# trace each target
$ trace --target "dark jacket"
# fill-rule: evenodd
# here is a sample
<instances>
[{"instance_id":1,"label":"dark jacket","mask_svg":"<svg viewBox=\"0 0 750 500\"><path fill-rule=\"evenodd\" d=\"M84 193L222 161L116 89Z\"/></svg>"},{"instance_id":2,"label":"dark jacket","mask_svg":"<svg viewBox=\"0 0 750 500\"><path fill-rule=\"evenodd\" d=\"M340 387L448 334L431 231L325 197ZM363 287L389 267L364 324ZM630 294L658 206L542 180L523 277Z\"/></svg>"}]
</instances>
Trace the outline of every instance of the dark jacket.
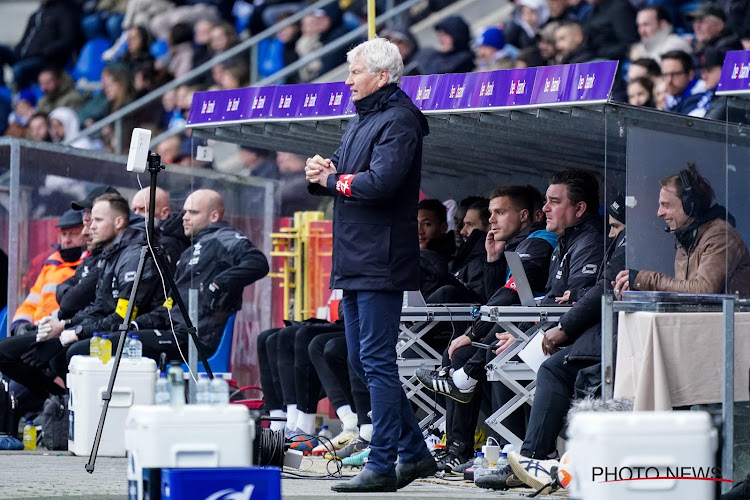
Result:
<instances>
[{"instance_id":1,"label":"dark jacket","mask_svg":"<svg viewBox=\"0 0 750 500\"><path fill-rule=\"evenodd\" d=\"M207 357L216 350L227 318L241 308L244 288L267 275L269 266L265 255L252 244L248 238L225 222L221 221L213 224L202 230L195 238L193 244L183 252L176 266L175 281L181 297L186 307L189 302L189 289L193 287L199 289L199 340ZM166 304L162 304L149 314L137 317L135 322L138 329L169 328L170 324ZM182 313L176 308L172 308L171 315L175 330L181 343L187 342L187 329ZM215 283L218 289L211 287Z\"/></svg>"},{"instance_id":2,"label":"dark jacket","mask_svg":"<svg viewBox=\"0 0 750 500\"><path fill-rule=\"evenodd\" d=\"M631 45L639 41L636 25L636 15L634 10L627 0L602 0L601 3L593 5L584 25L588 37L587 41L589 49L598 57L613 60L626 60Z\"/></svg>"},{"instance_id":3,"label":"dark jacket","mask_svg":"<svg viewBox=\"0 0 750 500\"><path fill-rule=\"evenodd\" d=\"M555 298L563 295L566 291L570 290L569 303L577 302L596 282L598 273L604 257L603 240L603 222L599 215L590 215L575 225L565 229L563 236L558 239L558 246L555 250L550 265L547 292L540 304L545 305L556 305Z\"/></svg>"},{"instance_id":4,"label":"dark jacket","mask_svg":"<svg viewBox=\"0 0 750 500\"><path fill-rule=\"evenodd\" d=\"M433 239L427 242L426 248L420 250L420 280L419 289L425 298L429 297L430 295L441 287L445 285L454 283L449 268L449 264L455 253L455 242L452 233L446 233L437 238Z\"/></svg>"},{"instance_id":5,"label":"dark jacket","mask_svg":"<svg viewBox=\"0 0 750 500\"><path fill-rule=\"evenodd\" d=\"M606 290L612 290L611 282L615 280L618 273L625 268L626 251L626 243L625 230L612 243L598 280L570 310L566 312L560 320L561 329L568 337L568 344L573 344L569 347L566 359L593 360L598 361L601 356L601 298Z\"/></svg>"},{"instance_id":6,"label":"dark jacket","mask_svg":"<svg viewBox=\"0 0 750 500\"><path fill-rule=\"evenodd\" d=\"M183 211L176 213L172 213L163 221L158 226L160 233L158 241L163 253L170 265L170 271L174 273L177 261L185 249L189 247L191 243L190 239L184 233L184 228L182 222Z\"/></svg>"},{"instance_id":7,"label":"dark jacket","mask_svg":"<svg viewBox=\"0 0 750 500\"><path fill-rule=\"evenodd\" d=\"M54 63L63 68L70 58L79 43L79 13L73 0L50 0L42 4L39 8L29 19L24 33L16 48L17 53L20 59L32 57L41 57L48 63Z\"/></svg>"},{"instance_id":8,"label":"dark jacket","mask_svg":"<svg viewBox=\"0 0 750 500\"><path fill-rule=\"evenodd\" d=\"M722 32L704 45L699 44L695 39L692 44L693 50L693 59L695 68L701 68L704 61L704 54L706 49L710 48L718 50L724 53L728 51L743 50L742 44L738 35L731 30L727 25Z\"/></svg>"},{"instance_id":9,"label":"dark jacket","mask_svg":"<svg viewBox=\"0 0 750 500\"><path fill-rule=\"evenodd\" d=\"M329 176L326 188L314 183L309 186L313 194L334 195L333 256L331 276L331 288L350 290L417 290L419 285L419 252L417 226L417 209L421 174L423 137L429 133L427 120L406 94L393 83L355 102L357 113L350 121L343 135L341 145L331 158L338 174ZM335 188L340 174L354 174L350 182L350 196L339 194Z\"/></svg>"},{"instance_id":10,"label":"dark jacket","mask_svg":"<svg viewBox=\"0 0 750 500\"><path fill-rule=\"evenodd\" d=\"M103 250L99 264L100 271L94 302L71 317L71 326L79 325L83 328L78 335L79 339L90 338L94 332L109 332L115 330L123 322L140 259L140 250L146 243L146 231L144 225L126 227L110 247ZM160 280L151 259L147 259L139 282L134 313L138 315L147 313L164 300Z\"/></svg>"},{"instance_id":11,"label":"dark jacket","mask_svg":"<svg viewBox=\"0 0 750 500\"><path fill-rule=\"evenodd\" d=\"M453 38L453 50L446 53L431 48L422 50L417 56L420 66L420 74L464 73L473 71L475 57L470 48L470 33L469 28L465 21L459 16L450 16L436 25L434 29L443 31Z\"/></svg>"},{"instance_id":12,"label":"dark jacket","mask_svg":"<svg viewBox=\"0 0 750 500\"><path fill-rule=\"evenodd\" d=\"M328 44L347 34L350 30L343 23L343 15L337 4L335 3L323 7L329 17L331 25L329 29L325 32L320 34L319 40L324 47ZM340 65L346 63L346 55L348 47L345 45L320 58L322 65L319 75L322 75L334 69Z\"/></svg>"},{"instance_id":13,"label":"dark jacket","mask_svg":"<svg viewBox=\"0 0 750 500\"><path fill-rule=\"evenodd\" d=\"M99 277L101 261L101 257L103 249L97 246L83 261L77 268L75 274L56 287L56 299L59 306L58 319L67 319L71 318L79 311L93 303L96 297L96 288Z\"/></svg>"},{"instance_id":14,"label":"dark jacket","mask_svg":"<svg viewBox=\"0 0 750 500\"><path fill-rule=\"evenodd\" d=\"M553 234L545 230L545 223L536 222L526 227L506 245L506 251L517 252L521 258L530 286L534 292L544 292L548 280L551 258L557 245L557 239ZM484 284L489 297L487 305L511 305L520 303L518 294L514 288L505 286L509 279L509 270L504 255L498 261L485 264L485 279Z\"/></svg>"},{"instance_id":15,"label":"dark jacket","mask_svg":"<svg viewBox=\"0 0 750 500\"><path fill-rule=\"evenodd\" d=\"M485 248L486 232L476 229L470 235L464 243L459 248L451 265L450 270L453 275L459 281L474 294L479 302L485 303L487 298L484 286L484 269L486 261L486 250Z\"/></svg>"},{"instance_id":16,"label":"dark jacket","mask_svg":"<svg viewBox=\"0 0 750 500\"><path fill-rule=\"evenodd\" d=\"M581 43L576 50L561 59L561 64L572 64L583 63L588 62L596 58L596 55L587 47L585 43Z\"/></svg>"}]
</instances>

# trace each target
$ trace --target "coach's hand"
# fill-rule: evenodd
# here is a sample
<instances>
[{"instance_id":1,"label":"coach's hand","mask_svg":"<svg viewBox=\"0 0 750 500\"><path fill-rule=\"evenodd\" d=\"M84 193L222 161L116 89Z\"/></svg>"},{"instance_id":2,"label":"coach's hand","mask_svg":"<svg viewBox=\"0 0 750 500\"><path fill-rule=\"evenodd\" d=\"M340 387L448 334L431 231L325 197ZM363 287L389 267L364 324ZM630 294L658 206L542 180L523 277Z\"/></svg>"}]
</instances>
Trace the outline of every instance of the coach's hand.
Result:
<instances>
[{"instance_id":1,"label":"coach's hand","mask_svg":"<svg viewBox=\"0 0 750 500\"><path fill-rule=\"evenodd\" d=\"M325 186L329 175L336 173L336 168L330 159L325 159L318 155L307 159L305 166L305 171L306 177L309 182Z\"/></svg>"}]
</instances>

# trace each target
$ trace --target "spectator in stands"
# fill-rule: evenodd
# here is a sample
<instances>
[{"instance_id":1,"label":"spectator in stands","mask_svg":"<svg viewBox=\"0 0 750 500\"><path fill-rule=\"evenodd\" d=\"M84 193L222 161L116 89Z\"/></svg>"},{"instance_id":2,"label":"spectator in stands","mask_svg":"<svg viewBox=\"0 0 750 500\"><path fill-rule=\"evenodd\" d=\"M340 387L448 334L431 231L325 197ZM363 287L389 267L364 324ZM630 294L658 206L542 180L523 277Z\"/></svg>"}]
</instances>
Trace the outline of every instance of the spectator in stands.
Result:
<instances>
[{"instance_id":1,"label":"spectator in stands","mask_svg":"<svg viewBox=\"0 0 750 500\"><path fill-rule=\"evenodd\" d=\"M626 60L631 44L638 42L638 36L635 13L628 0L586 0L592 3L593 7L584 24L587 36L588 47L596 57L611 60Z\"/></svg>"},{"instance_id":2,"label":"spectator in stands","mask_svg":"<svg viewBox=\"0 0 750 500\"><path fill-rule=\"evenodd\" d=\"M417 56L420 62L421 74L465 73L473 71L475 57L469 46L471 40L469 26L460 16L450 16L435 24L438 35L438 49L431 48L423 49Z\"/></svg>"},{"instance_id":3,"label":"spectator in stands","mask_svg":"<svg viewBox=\"0 0 750 500\"><path fill-rule=\"evenodd\" d=\"M49 124L46 115L39 113L35 113L29 121L28 134L28 139L40 142L51 142L51 138L49 132Z\"/></svg>"},{"instance_id":4,"label":"spectator in stands","mask_svg":"<svg viewBox=\"0 0 750 500\"><path fill-rule=\"evenodd\" d=\"M274 74L296 61L298 57L295 46L301 35L300 28L300 23L297 22L279 30L275 37L261 40L258 45L258 74L264 78ZM293 73L285 78L282 83L289 84L298 83L298 73ZM293 15L285 12L277 17L277 22L281 21Z\"/></svg>"},{"instance_id":5,"label":"spectator in stands","mask_svg":"<svg viewBox=\"0 0 750 500\"><path fill-rule=\"evenodd\" d=\"M94 149L95 146L89 138L85 137L78 137L80 133L80 124L75 111L68 107L62 107L54 109L48 118L50 135L53 143L65 143L70 146L82 149Z\"/></svg>"},{"instance_id":6,"label":"spectator in stands","mask_svg":"<svg viewBox=\"0 0 750 500\"><path fill-rule=\"evenodd\" d=\"M48 66L41 70L38 76L38 83L43 95L40 99L37 106L36 111L40 113L47 114L51 113L54 109L64 106L72 108L75 110L81 107L84 103L84 98L75 88L75 84L70 76L62 70L57 68Z\"/></svg>"},{"instance_id":7,"label":"spectator in stands","mask_svg":"<svg viewBox=\"0 0 750 500\"><path fill-rule=\"evenodd\" d=\"M702 53L701 67L701 78L706 86L706 91L698 102L693 110L688 114L691 116L703 117L722 120L727 120L727 98L715 97L715 95L721 75L721 71L724 61L725 53L718 48L709 47ZM739 113L732 113L738 115L740 122L745 113L742 111ZM711 115L707 114L711 108ZM730 116L730 121L734 121Z\"/></svg>"},{"instance_id":8,"label":"spectator in stands","mask_svg":"<svg viewBox=\"0 0 750 500\"><path fill-rule=\"evenodd\" d=\"M514 66L514 62L509 51L504 48L505 46L503 31L496 27L489 27L475 40L475 51L477 55L476 66L475 71L490 71L504 69L509 69Z\"/></svg>"},{"instance_id":9,"label":"spectator in stands","mask_svg":"<svg viewBox=\"0 0 750 500\"><path fill-rule=\"evenodd\" d=\"M627 87L628 103L632 105L649 107L654 108L656 107L653 95L654 85L653 81L649 78L645 77L639 77L629 81Z\"/></svg>"},{"instance_id":10,"label":"spectator in stands","mask_svg":"<svg viewBox=\"0 0 750 500\"><path fill-rule=\"evenodd\" d=\"M279 167L274 160L272 151L263 149L246 146L241 146L239 152L241 167L239 175L254 177L259 177L271 179L280 179Z\"/></svg>"},{"instance_id":11,"label":"spectator in stands","mask_svg":"<svg viewBox=\"0 0 750 500\"><path fill-rule=\"evenodd\" d=\"M154 59L150 52L150 47L153 42L151 35L144 26L135 26L127 30L127 48L118 61L127 67L131 74L135 73L136 69L146 65L153 65Z\"/></svg>"},{"instance_id":12,"label":"spectator in stands","mask_svg":"<svg viewBox=\"0 0 750 500\"><path fill-rule=\"evenodd\" d=\"M170 194L157 186L155 202L155 226L159 231L158 242L167 260L172 265L170 270L174 273L177 262L181 254L191 243L184 233L182 220L183 216L182 211L174 213L171 211ZM132 212L147 219L148 215L149 198L150 192L149 188L144 188L136 193L132 198L130 207Z\"/></svg>"},{"instance_id":13,"label":"spectator in stands","mask_svg":"<svg viewBox=\"0 0 750 500\"><path fill-rule=\"evenodd\" d=\"M14 111L8 116L8 127L3 135L7 136L25 138L29 131L29 123L35 114L35 108L37 100L33 91L25 89L14 96Z\"/></svg>"},{"instance_id":14,"label":"spectator in stands","mask_svg":"<svg viewBox=\"0 0 750 500\"><path fill-rule=\"evenodd\" d=\"M661 68L662 78L666 83L666 96L667 111L683 114L689 114L696 106L705 90L705 82L695 77L695 73L693 69L693 60L691 56L681 51L673 51L662 55Z\"/></svg>"},{"instance_id":15,"label":"spectator in stands","mask_svg":"<svg viewBox=\"0 0 750 500\"><path fill-rule=\"evenodd\" d=\"M185 24L191 27L197 22L206 19L218 24L222 16L219 7L223 10L230 0L187 0L179 2L179 5L168 9L154 16L147 24L150 28L151 33L158 39L167 39L173 27L178 24ZM231 19L231 6L229 9L230 13L225 18L226 20Z\"/></svg>"},{"instance_id":16,"label":"spectator in stands","mask_svg":"<svg viewBox=\"0 0 750 500\"><path fill-rule=\"evenodd\" d=\"M629 82L641 77L649 77L655 84L657 80L661 80L661 69L658 63L653 59L637 59L632 61L628 69L627 77Z\"/></svg>"},{"instance_id":17,"label":"spectator in stands","mask_svg":"<svg viewBox=\"0 0 750 500\"><path fill-rule=\"evenodd\" d=\"M243 58L234 58L224 64L224 69L221 75L220 82L220 86L223 90L240 88L249 86L250 82L250 69L247 61Z\"/></svg>"},{"instance_id":18,"label":"spectator in stands","mask_svg":"<svg viewBox=\"0 0 750 500\"><path fill-rule=\"evenodd\" d=\"M170 0L129 0L126 10L125 17L123 21L122 28L126 30L138 26L143 26L148 27L153 19L158 15L167 12L175 7L174 3ZM166 32L163 34L159 34L157 38L166 39ZM149 30L150 33L154 33Z\"/></svg>"},{"instance_id":19,"label":"spectator in stands","mask_svg":"<svg viewBox=\"0 0 750 500\"><path fill-rule=\"evenodd\" d=\"M227 22L220 22L211 29L209 46L210 48L210 53L212 57L222 53L236 45L239 40L233 26Z\"/></svg>"},{"instance_id":20,"label":"spectator in stands","mask_svg":"<svg viewBox=\"0 0 750 500\"><path fill-rule=\"evenodd\" d=\"M54 381L56 377L64 377L67 367L65 352L69 345L81 338L90 338L95 331L109 332L121 324L136 273L141 248L146 242L144 226L129 226L130 211L126 200L118 195L108 193L97 198L92 209L90 230L93 244L105 246L94 302L77 312L72 318L61 320L48 316L39 320L36 337L31 335L13 337L0 341L0 368L5 375L28 388L34 394L45 398L47 394L64 394L64 389ZM161 290L152 265L147 261L138 290L137 303L141 314L149 312L155 304L156 292Z\"/></svg>"},{"instance_id":21,"label":"spectator in stands","mask_svg":"<svg viewBox=\"0 0 750 500\"><path fill-rule=\"evenodd\" d=\"M700 67L703 53L709 46L725 52L732 50L742 50L743 48L738 36L726 26L726 16L724 11L718 4L711 2L704 2L695 11L688 13L686 17L692 22L695 37L692 43L694 67Z\"/></svg>"},{"instance_id":22,"label":"spectator in stands","mask_svg":"<svg viewBox=\"0 0 750 500\"><path fill-rule=\"evenodd\" d=\"M133 88L131 76L125 66L119 63L106 66L103 70L101 77L102 90L101 94L96 95L89 99L83 106L78 109L78 117L85 126L89 126L133 101L135 92Z\"/></svg>"},{"instance_id":23,"label":"spectator in stands","mask_svg":"<svg viewBox=\"0 0 750 500\"><path fill-rule=\"evenodd\" d=\"M64 67L71 59L80 42L79 17L77 6L73 0L42 0L38 9L30 16L24 33L20 41L14 49L4 46L0 46L0 65L12 65L14 83L17 90L26 88L33 84L42 68L52 65L59 68Z\"/></svg>"},{"instance_id":24,"label":"spectator in stands","mask_svg":"<svg viewBox=\"0 0 750 500\"><path fill-rule=\"evenodd\" d=\"M553 22L559 22L567 20L575 20L582 21L577 15L573 7L569 4L568 0L547 0L547 6L549 10L549 15L547 20L543 27ZM585 1L580 3L587 5Z\"/></svg>"},{"instance_id":25,"label":"spectator in stands","mask_svg":"<svg viewBox=\"0 0 750 500\"><path fill-rule=\"evenodd\" d=\"M411 76L419 74L420 69L419 64L415 56L419 53L419 43L407 25L395 24L380 32L380 36L395 44L398 48L404 64L404 76Z\"/></svg>"},{"instance_id":26,"label":"spectator in stands","mask_svg":"<svg viewBox=\"0 0 750 500\"><path fill-rule=\"evenodd\" d=\"M720 293L737 294L742 298L750 296L750 255L744 242L734 227L734 217L723 207L714 203L715 193L708 180L702 177L693 163L689 163L686 169L661 180L660 187L658 216L667 224L668 232L674 234L677 241L677 248L674 265L675 273L673 277L654 271L629 269L619 273L614 284L615 294L619 296L625 290L649 290L709 294Z\"/></svg>"},{"instance_id":27,"label":"spectator in stands","mask_svg":"<svg viewBox=\"0 0 750 500\"><path fill-rule=\"evenodd\" d=\"M197 285L200 291L199 298L198 329L200 348L207 357L211 356L217 348L228 317L241 308L243 288L266 276L269 269L267 259L250 241L247 237L224 221L224 203L220 194L211 190L202 189L192 192L185 201L183 218L184 234L193 244L183 252L179 259L175 273L175 281L181 298L187 303L189 289ZM173 308L170 316L164 298L159 278L152 275L148 284L158 287L161 298L158 306L146 314L138 314L133 323L143 344L143 355L158 360L160 353L166 352L169 360L183 360L177 346L186 353L188 334L183 315ZM81 340L68 351L68 359L74 355L88 353L90 336L84 331ZM155 329L169 329L171 323L175 328L177 343L172 335L163 335ZM166 302L174 304L171 289ZM115 343L120 337L116 332L112 337Z\"/></svg>"},{"instance_id":28,"label":"spectator in stands","mask_svg":"<svg viewBox=\"0 0 750 500\"><path fill-rule=\"evenodd\" d=\"M186 137L182 134L179 134L169 137L156 146L156 151L161 157L164 164L182 164L184 160L189 160L182 151L182 143Z\"/></svg>"},{"instance_id":29,"label":"spectator in stands","mask_svg":"<svg viewBox=\"0 0 750 500\"><path fill-rule=\"evenodd\" d=\"M176 78L179 78L191 70L193 61L193 36L191 26L185 23L177 23L171 28L167 39L169 47L169 51L166 57L157 61L157 67L163 67Z\"/></svg>"},{"instance_id":30,"label":"spectator in stands","mask_svg":"<svg viewBox=\"0 0 750 500\"><path fill-rule=\"evenodd\" d=\"M301 26L302 35L296 43L296 50L300 59L310 54L347 33L348 29L342 22L342 14L337 4L333 3L315 11L311 14L304 17ZM310 63L299 71L300 80L304 82L310 81L322 75L344 63L346 50L342 47Z\"/></svg>"},{"instance_id":31,"label":"spectator in stands","mask_svg":"<svg viewBox=\"0 0 750 500\"><path fill-rule=\"evenodd\" d=\"M519 0L517 3L517 11L511 20L507 22L504 27L505 42L519 49L535 45L537 41L537 34L539 30L547 21L549 14L549 10L544 0Z\"/></svg>"},{"instance_id":32,"label":"spectator in stands","mask_svg":"<svg viewBox=\"0 0 750 500\"><path fill-rule=\"evenodd\" d=\"M47 258L40 273L26 298L17 309L13 317L11 325L11 331L14 336L32 332L36 333L36 322L58 310L59 306L56 300L55 292L58 285L74 275L76 269L85 256L84 238L82 234L83 224L81 213L73 210L68 210L61 217L55 227L60 229L57 244L53 247L57 250Z\"/></svg>"},{"instance_id":33,"label":"spectator in stands","mask_svg":"<svg viewBox=\"0 0 750 500\"><path fill-rule=\"evenodd\" d=\"M211 58L211 54L209 46L211 41L211 34L215 24L211 21L203 18L194 25L193 45L194 47L192 66L196 67L206 62Z\"/></svg>"},{"instance_id":34,"label":"spectator in stands","mask_svg":"<svg viewBox=\"0 0 750 500\"><path fill-rule=\"evenodd\" d=\"M660 78L655 81L654 86L654 91L653 93L656 109L661 110L667 110L667 82L663 79Z\"/></svg>"},{"instance_id":35,"label":"spectator in stands","mask_svg":"<svg viewBox=\"0 0 750 500\"><path fill-rule=\"evenodd\" d=\"M583 27L578 23L574 21L561 22L555 33L555 48L561 64L573 64L591 61L595 57L584 42L584 36Z\"/></svg>"},{"instance_id":36,"label":"spectator in stands","mask_svg":"<svg viewBox=\"0 0 750 500\"><path fill-rule=\"evenodd\" d=\"M662 54L676 50L680 50L690 54L692 49L688 41L674 33L668 12L660 5L647 5L638 11L636 19L640 42L633 45L630 51L630 61L646 58L655 60L658 64Z\"/></svg>"},{"instance_id":37,"label":"spectator in stands","mask_svg":"<svg viewBox=\"0 0 750 500\"><path fill-rule=\"evenodd\" d=\"M556 32L562 21L555 22L548 23L540 30L539 37L539 42L536 48L536 52L539 58L539 65L556 64L558 63L561 56L558 53L556 47Z\"/></svg>"},{"instance_id":38,"label":"spectator in stands","mask_svg":"<svg viewBox=\"0 0 750 500\"><path fill-rule=\"evenodd\" d=\"M495 476L477 481L477 485L484 488L507 489L510 484L506 478L515 473L521 482L536 489L543 487L550 482L549 472L554 465L560 466L556 460L548 460L556 451L556 441L565 424L567 413L575 394L574 385L578 388L577 379L583 370L601 370L601 295L611 288L612 277L625 267L625 213L624 196L620 195L607 209L610 225L609 237L612 241L598 275L596 284L562 316L558 325L544 332L543 352L552 355L544 361L537 373L536 392L525 437L520 452L511 452L508 457L511 465Z\"/></svg>"}]
</instances>

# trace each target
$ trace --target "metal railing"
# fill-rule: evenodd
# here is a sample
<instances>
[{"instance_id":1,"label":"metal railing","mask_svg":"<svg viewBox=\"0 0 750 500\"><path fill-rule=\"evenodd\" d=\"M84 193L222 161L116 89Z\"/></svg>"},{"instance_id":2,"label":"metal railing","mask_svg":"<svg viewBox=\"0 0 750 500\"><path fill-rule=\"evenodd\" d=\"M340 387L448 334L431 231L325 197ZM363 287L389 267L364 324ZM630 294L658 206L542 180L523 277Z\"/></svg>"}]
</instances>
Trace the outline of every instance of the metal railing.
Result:
<instances>
[{"instance_id":1,"label":"metal railing","mask_svg":"<svg viewBox=\"0 0 750 500\"><path fill-rule=\"evenodd\" d=\"M244 52L249 49L251 53L250 66L258 63L258 42L274 35L279 31L297 22L312 12L336 1L337 0L319 0L290 17L259 33L193 69L181 77L173 80L102 119L85 129L81 133L66 144L81 137L89 137L109 125L114 125L114 150L119 153L123 151L120 141L122 134L122 119L134 112L162 97L166 93L207 73L215 66ZM367 32L367 25L363 25L289 65L272 75L256 82L251 82L251 86L262 86L277 83L311 62L365 36ZM422 0L408 0L376 18L376 24L380 24L402 14ZM151 140L152 147L162 141L183 131L185 127L180 126L166 131Z\"/></svg>"}]
</instances>

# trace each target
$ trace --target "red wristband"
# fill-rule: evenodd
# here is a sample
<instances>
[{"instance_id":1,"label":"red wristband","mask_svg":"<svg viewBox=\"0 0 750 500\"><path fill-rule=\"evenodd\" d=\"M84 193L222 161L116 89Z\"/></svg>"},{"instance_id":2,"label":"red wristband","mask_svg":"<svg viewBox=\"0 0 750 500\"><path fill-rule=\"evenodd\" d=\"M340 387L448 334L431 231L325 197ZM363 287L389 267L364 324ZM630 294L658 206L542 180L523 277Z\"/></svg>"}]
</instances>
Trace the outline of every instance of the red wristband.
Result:
<instances>
[{"instance_id":1,"label":"red wristband","mask_svg":"<svg viewBox=\"0 0 750 500\"><path fill-rule=\"evenodd\" d=\"M345 174L340 176L336 184L336 188L337 192L345 196L351 197L351 187L353 179L356 176L353 174Z\"/></svg>"}]
</instances>

